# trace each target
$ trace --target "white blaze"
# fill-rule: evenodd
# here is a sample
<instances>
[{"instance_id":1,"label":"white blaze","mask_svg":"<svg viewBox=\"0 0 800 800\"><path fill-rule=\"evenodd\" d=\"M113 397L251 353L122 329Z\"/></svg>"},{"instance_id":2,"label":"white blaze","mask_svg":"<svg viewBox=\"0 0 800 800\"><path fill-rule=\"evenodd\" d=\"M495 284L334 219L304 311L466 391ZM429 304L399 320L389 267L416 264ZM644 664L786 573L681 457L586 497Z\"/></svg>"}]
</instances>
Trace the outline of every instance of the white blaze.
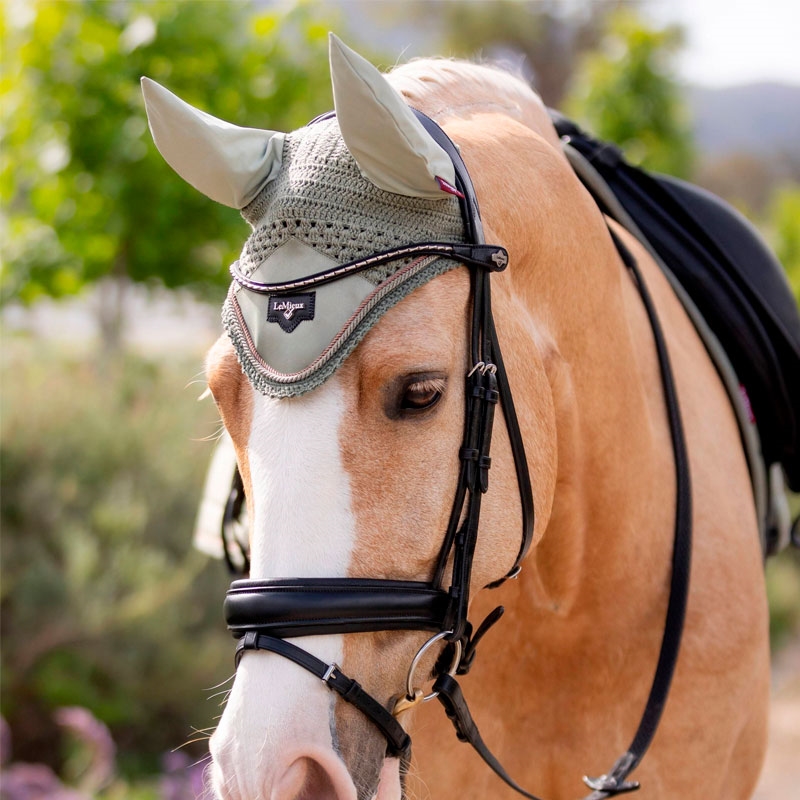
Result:
<instances>
[{"instance_id":1,"label":"white blaze","mask_svg":"<svg viewBox=\"0 0 800 800\"><path fill-rule=\"evenodd\" d=\"M251 575L252 579L328 577L347 577L355 533L348 477L342 463L338 442L344 399L338 375L304 397L288 399L256 398L248 448L253 500ZM257 797L308 745L330 751L334 695L313 674L277 655L262 651L247 653L242 660L218 730L212 738L215 788L224 796ZM327 663L343 661L342 635L308 636L291 640Z\"/></svg>"},{"instance_id":2,"label":"white blaze","mask_svg":"<svg viewBox=\"0 0 800 800\"><path fill-rule=\"evenodd\" d=\"M340 421L345 403L339 377L335 376L320 387L299 398L275 399L258 395L255 404L248 450L254 506L251 564L251 578L258 579L289 577L346 577L352 554L355 525L351 509L349 480L342 463L338 440Z\"/></svg>"}]
</instances>

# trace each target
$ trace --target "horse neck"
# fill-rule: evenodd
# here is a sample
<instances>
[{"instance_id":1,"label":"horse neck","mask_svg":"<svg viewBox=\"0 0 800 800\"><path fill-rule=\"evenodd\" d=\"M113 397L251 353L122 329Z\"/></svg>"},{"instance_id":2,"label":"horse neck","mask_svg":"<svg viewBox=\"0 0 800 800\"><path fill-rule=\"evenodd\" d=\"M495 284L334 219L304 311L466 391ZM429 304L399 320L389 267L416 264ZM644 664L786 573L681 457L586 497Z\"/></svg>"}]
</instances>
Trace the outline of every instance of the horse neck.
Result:
<instances>
[{"instance_id":1,"label":"horse neck","mask_svg":"<svg viewBox=\"0 0 800 800\"><path fill-rule=\"evenodd\" d=\"M643 603L639 608L614 609L608 618L624 629L627 613L648 612L647 604L661 605L664 590L657 578L668 563L672 532L673 499L670 490L673 480L670 443L651 337L632 305L641 301L612 252L610 261L617 274L608 271L598 280L574 284L590 295L590 300L569 309L570 325L560 318L561 336L544 338L543 364L551 394L556 432L556 477L548 519L532 558L535 582L531 584L530 600L539 608L545 608L560 616L580 614L601 604L611 611L615 601L608 596L610 587L626 584Z\"/></svg>"},{"instance_id":2,"label":"horse neck","mask_svg":"<svg viewBox=\"0 0 800 800\"><path fill-rule=\"evenodd\" d=\"M500 201L497 191L485 193L485 219L499 221L498 241L508 242L512 264L494 296L501 341L509 341L512 389L517 397L540 398L542 390L534 375L537 363L546 378L547 401L537 405L551 408L552 417L543 427L540 414L528 414L526 440L535 444L551 440L554 480L536 487L545 471L533 456L532 471L537 512L537 540L525 568L530 577L519 582L520 602L527 602L541 619L559 627L567 616L573 622L582 619L602 636L635 623L664 607L662 575L669 562L674 497L663 489L674 481L669 437L651 331L637 291L623 267L599 211L557 153L539 159L538 179L548 190L526 190L533 200L495 217L493 206ZM626 584L628 597L639 597L642 603L617 607L613 586ZM543 623L538 629L552 647L552 634ZM511 187L509 196L524 196L526 186ZM534 141L544 154L550 145Z\"/></svg>"}]
</instances>

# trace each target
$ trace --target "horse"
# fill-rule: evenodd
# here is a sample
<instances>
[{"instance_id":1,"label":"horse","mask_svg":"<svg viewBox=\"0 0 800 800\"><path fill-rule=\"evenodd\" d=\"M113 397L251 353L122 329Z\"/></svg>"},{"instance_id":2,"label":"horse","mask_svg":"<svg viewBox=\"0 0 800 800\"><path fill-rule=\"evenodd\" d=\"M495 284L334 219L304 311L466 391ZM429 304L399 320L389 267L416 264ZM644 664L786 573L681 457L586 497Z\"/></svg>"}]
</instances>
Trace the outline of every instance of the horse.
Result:
<instances>
[{"instance_id":1,"label":"horse","mask_svg":"<svg viewBox=\"0 0 800 800\"><path fill-rule=\"evenodd\" d=\"M404 597L438 573L445 586L459 567L442 550L443 533L468 514L452 502L463 468L468 372L495 379L485 363L474 363L469 341L478 283L462 259L402 250L415 242L465 240L453 159L411 108L436 121L469 169L487 242L500 242L492 257L507 257L509 268L491 273L491 311L516 412L503 396L492 430L490 482L484 488L468 586L470 619L496 621L498 603L509 610L486 635L463 688L484 739L513 781L548 798L576 798L584 773L599 774L627 747L650 692L668 610L677 497L676 469L653 327L621 252L636 260L658 315L674 372L691 476L691 573L680 649L658 729L635 774L643 798L748 798L756 785L766 745L769 669L766 597L756 517L745 458L730 401L695 329L647 250L604 215L572 172L545 106L525 81L494 67L441 59L416 60L383 74L332 36L331 67L336 112L292 134L237 127L192 108L152 81L143 82L150 127L160 152L180 175L214 200L240 209L254 230L237 265L223 316L227 330L206 356L207 382L234 446L250 521L248 602L280 602L277 591L302 578L297 597L310 604L315 586L337 589L314 607L325 618L327 602L350 609L358 590L371 602L390 584ZM455 670L452 630L433 637L429 628L309 625L287 622L264 649L253 645L260 634L245 634L235 679L211 745L213 792L226 800L263 797L275 800L519 797L456 737L436 704L420 702L427 679ZM338 674L353 676L378 708L371 717L330 688ZM412 733L413 759L399 757L375 722L393 709L401 733ZM519 547L526 520L520 470L529 472L533 504L529 548ZM589 782L598 798L635 788L634 783ZM361 270L336 281L345 261ZM524 443L524 467L519 463L516 430ZM389 267L371 253L393 251Z\"/></svg>"}]
</instances>

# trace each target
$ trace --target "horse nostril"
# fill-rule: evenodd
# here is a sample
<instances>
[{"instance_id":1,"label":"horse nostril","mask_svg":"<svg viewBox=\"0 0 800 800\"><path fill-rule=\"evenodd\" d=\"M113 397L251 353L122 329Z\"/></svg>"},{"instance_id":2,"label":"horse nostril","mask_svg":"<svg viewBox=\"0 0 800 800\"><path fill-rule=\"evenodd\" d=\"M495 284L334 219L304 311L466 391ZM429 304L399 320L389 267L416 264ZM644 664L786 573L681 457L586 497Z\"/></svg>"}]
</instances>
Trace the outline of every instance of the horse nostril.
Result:
<instances>
[{"instance_id":1,"label":"horse nostril","mask_svg":"<svg viewBox=\"0 0 800 800\"><path fill-rule=\"evenodd\" d=\"M313 758L304 756L295 760L277 780L274 785L270 800L355 800L355 791L348 791L349 776L344 780L346 772L342 764L341 769L344 775L336 776L329 773L325 766ZM337 771L340 765L333 765L332 770Z\"/></svg>"}]
</instances>

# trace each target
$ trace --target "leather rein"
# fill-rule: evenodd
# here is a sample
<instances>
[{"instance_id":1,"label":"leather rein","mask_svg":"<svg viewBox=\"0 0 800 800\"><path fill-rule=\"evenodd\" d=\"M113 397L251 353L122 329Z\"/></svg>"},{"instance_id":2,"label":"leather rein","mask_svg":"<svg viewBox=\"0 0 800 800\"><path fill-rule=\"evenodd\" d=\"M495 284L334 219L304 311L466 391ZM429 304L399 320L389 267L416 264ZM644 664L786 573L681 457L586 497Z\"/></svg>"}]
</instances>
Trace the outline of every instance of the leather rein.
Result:
<instances>
[{"instance_id":1,"label":"leather rein","mask_svg":"<svg viewBox=\"0 0 800 800\"><path fill-rule=\"evenodd\" d=\"M533 496L524 446L492 315L489 276L508 265L506 249L485 244L475 191L458 149L434 121L415 111L421 123L454 163L467 244L419 243L388 251L302 279L304 286L318 285L401 257L436 254L465 263L471 272L472 312L470 351L472 366L465 381L465 417L458 479L451 513L432 579L428 582L346 578L235 580L227 593L224 608L228 628L237 640L236 665L247 651L266 650L283 656L312 673L371 720L387 740L386 757L400 757L403 775L411 757L411 740L396 716L418 703L438 697L461 739L470 743L502 780L529 800L540 800L515 783L483 743L455 676L469 672L481 637L504 614L502 606L493 610L475 631L468 618L472 565L477 541L482 497L489 489L490 452L495 410L499 403L511 442L522 511L522 538L516 561L505 575L488 585L491 589L518 575L532 540L534 524ZM638 782L625 780L649 747L665 704L680 645L687 596L691 545L691 486L678 401L666 347L654 306L631 253L609 228L613 240L642 297L654 333L668 413L676 467L677 500L671 589L659 660L647 704L632 743L605 776L583 779L593 791L585 800L599 800L639 788ZM382 631L386 630L428 630L434 634L422 647L410 665L405 694L389 710L334 664L327 664L286 639L308 635ZM413 684L415 669L425 651L441 641L446 645L436 665L433 691L427 695ZM246 279L232 269L233 278L251 291L278 295L296 290L296 284L262 284ZM230 521L241 506L241 479L237 474L226 517ZM232 562L223 522L223 541L229 568ZM452 572L446 589L447 566L452 562Z\"/></svg>"}]
</instances>

